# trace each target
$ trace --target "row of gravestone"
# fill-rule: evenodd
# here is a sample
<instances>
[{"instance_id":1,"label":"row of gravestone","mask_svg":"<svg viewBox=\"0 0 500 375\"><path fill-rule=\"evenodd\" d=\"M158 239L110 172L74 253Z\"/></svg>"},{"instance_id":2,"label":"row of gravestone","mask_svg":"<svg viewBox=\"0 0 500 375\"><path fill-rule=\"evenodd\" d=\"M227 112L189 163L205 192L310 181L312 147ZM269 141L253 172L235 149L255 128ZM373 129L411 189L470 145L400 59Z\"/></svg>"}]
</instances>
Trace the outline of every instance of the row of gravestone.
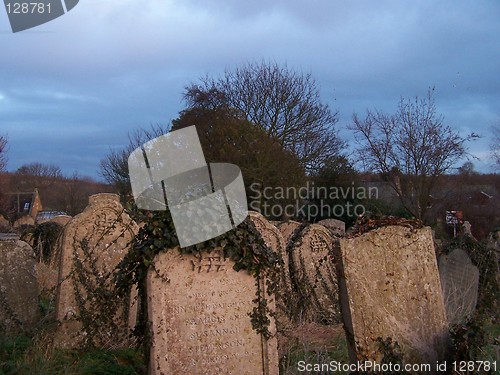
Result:
<instances>
[{"instance_id":1,"label":"row of gravestone","mask_svg":"<svg viewBox=\"0 0 500 375\"><path fill-rule=\"evenodd\" d=\"M335 238L345 230L338 221L306 226L296 222L279 223L277 228L259 214L251 213L251 218L267 244L283 258L279 291L275 300L267 301L270 307L277 306L278 320L315 320L329 324L343 321L349 341L352 360L364 358L379 360L376 337L392 337L404 348L407 361L427 363L444 358L447 345L447 323L430 228L414 230L396 226L381 228L355 238ZM199 256L180 254L176 249L158 255L147 277L148 316L151 323L152 338L150 370L151 374L172 373L250 373L277 374L277 351L275 338L265 339L254 332L248 314L254 306L256 280L245 272L234 272L232 262L215 252ZM58 270L56 317L60 324L55 335L55 345L62 347L76 347L90 337L97 340L94 344L105 345L114 340L126 340L128 330L135 324L135 292L125 301L113 300L112 271L127 252L130 241L137 232L139 227L127 216L115 195L101 194L91 197L87 209L66 224L59 253L55 253L53 264ZM19 285L7 285L2 282L0 292L0 312L12 321L28 322L36 320L36 316L22 319L14 312L21 310L2 306L6 291L24 289ZM24 287L35 292L31 299L36 300L36 286ZM107 314L107 319L100 319L101 312ZM270 329L276 331L273 322Z\"/></svg>"}]
</instances>

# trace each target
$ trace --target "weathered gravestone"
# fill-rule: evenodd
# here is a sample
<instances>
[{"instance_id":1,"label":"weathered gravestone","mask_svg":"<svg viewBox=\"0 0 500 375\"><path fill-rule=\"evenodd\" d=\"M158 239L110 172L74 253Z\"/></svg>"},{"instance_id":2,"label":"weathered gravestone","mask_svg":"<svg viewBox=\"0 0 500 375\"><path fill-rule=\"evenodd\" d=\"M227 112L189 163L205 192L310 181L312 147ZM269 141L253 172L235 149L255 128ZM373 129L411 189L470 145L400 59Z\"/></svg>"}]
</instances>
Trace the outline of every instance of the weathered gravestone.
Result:
<instances>
[{"instance_id":1,"label":"weathered gravestone","mask_svg":"<svg viewBox=\"0 0 500 375\"><path fill-rule=\"evenodd\" d=\"M276 297L276 308L278 314L276 318L278 325L278 329L281 329L283 325L287 324L287 320L291 318L290 310L292 309L291 302L293 302L291 284L289 272L289 262L284 239L280 231L273 225L261 214L253 211L249 211L249 216L258 231L261 235L266 245L281 257L282 263L280 271L280 277L279 286Z\"/></svg>"},{"instance_id":2,"label":"weathered gravestone","mask_svg":"<svg viewBox=\"0 0 500 375\"><path fill-rule=\"evenodd\" d=\"M249 314L256 305L253 301L256 297L256 280L244 270L237 272L233 269L234 262L224 259L220 250L216 250L196 256L191 254L181 254L177 248L159 254L155 259L153 269L149 271L147 281L148 315L151 323L152 335L152 344L150 354L150 375L193 374L246 374L250 375L261 374L278 375L277 345L275 337L267 340L253 329ZM268 298L268 306L274 309L274 301ZM270 331L275 332L274 324L271 319ZM259 281L260 288L264 288L264 281Z\"/></svg>"},{"instance_id":3,"label":"weathered gravestone","mask_svg":"<svg viewBox=\"0 0 500 375\"><path fill-rule=\"evenodd\" d=\"M56 307L56 319L60 322L55 337L55 345L61 347L76 347L89 340L98 345L106 345L117 342L126 337L129 324L127 314L128 302L117 297L114 291L113 274L115 268L128 251L131 240L138 231L136 223L127 215L119 201L119 196L114 194L99 194L89 197L89 204L83 212L72 219L64 228L60 253L59 274Z\"/></svg>"},{"instance_id":4,"label":"weathered gravestone","mask_svg":"<svg viewBox=\"0 0 500 375\"><path fill-rule=\"evenodd\" d=\"M66 215L58 215L54 217L48 220L48 221L56 223L64 227L72 218L72 216Z\"/></svg>"},{"instance_id":5,"label":"weathered gravestone","mask_svg":"<svg viewBox=\"0 0 500 375\"><path fill-rule=\"evenodd\" d=\"M400 226L387 226L370 231L355 238L339 239L339 280L343 318L347 336L351 360L366 360L381 361L382 355L378 338L385 340L389 338L399 343L406 364L433 364L446 359L449 342L448 327L430 227L417 229Z\"/></svg>"},{"instance_id":6,"label":"weathered gravestone","mask_svg":"<svg viewBox=\"0 0 500 375\"><path fill-rule=\"evenodd\" d=\"M487 240L487 246L488 250L494 251L496 255L497 263L497 267L495 271L496 275L495 279L497 280L498 285L500 285L500 230L495 230L497 231L493 231L488 235Z\"/></svg>"},{"instance_id":7,"label":"weathered gravestone","mask_svg":"<svg viewBox=\"0 0 500 375\"><path fill-rule=\"evenodd\" d=\"M30 216L26 215L19 218L13 223L13 227L16 228L18 228L24 225L33 225L35 224L35 220Z\"/></svg>"},{"instance_id":8,"label":"weathered gravestone","mask_svg":"<svg viewBox=\"0 0 500 375\"><path fill-rule=\"evenodd\" d=\"M341 236L345 235L345 222L335 219L325 219L317 222L318 225L321 225L331 230L334 235L338 235Z\"/></svg>"},{"instance_id":9,"label":"weathered gravestone","mask_svg":"<svg viewBox=\"0 0 500 375\"><path fill-rule=\"evenodd\" d=\"M290 278L298 296L297 311L297 318L304 321L312 321L325 324L335 324L341 322L341 316L338 298L338 289L337 274L333 250L333 238L329 230L320 225L313 224L304 228L289 249L290 253Z\"/></svg>"},{"instance_id":10,"label":"weathered gravestone","mask_svg":"<svg viewBox=\"0 0 500 375\"><path fill-rule=\"evenodd\" d=\"M479 283L479 270L471 261L466 252L460 249L456 249L447 255L441 255L439 259L439 270L444 300L448 322L451 325L462 323L468 320L474 312L477 303Z\"/></svg>"},{"instance_id":11,"label":"weathered gravestone","mask_svg":"<svg viewBox=\"0 0 500 375\"><path fill-rule=\"evenodd\" d=\"M465 221L462 226L463 234L465 236L469 236L470 238L475 239L472 233L472 226L469 221Z\"/></svg>"},{"instance_id":12,"label":"weathered gravestone","mask_svg":"<svg viewBox=\"0 0 500 375\"><path fill-rule=\"evenodd\" d=\"M0 232L6 232L10 231L11 227L10 223L4 216L0 214Z\"/></svg>"},{"instance_id":13,"label":"weathered gravestone","mask_svg":"<svg viewBox=\"0 0 500 375\"><path fill-rule=\"evenodd\" d=\"M33 250L27 243L17 240L12 241L0 241L0 334L3 330L7 334L13 334L24 331L29 331L37 322L39 318L38 297L38 288L35 271L35 255Z\"/></svg>"},{"instance_id":14,"label":"weathered gravestone","mask_svg":"<svg viewBox=\"0 0 500 375\"><path fill-rule=\"evenodd\" d=\"M496 230L498 231L493 231L488 235L487 240L487 247L495 250L500 254L500 230Z\"/></svg>"},{"instance_id":15,"label":"weathered gravestone","mask_svg":"<svg viewBox=\"0 0 500 375\"><path fill-rule=\"evenodd\" d=\"M295 233L301 225L299 222L293 221L287 221L285 222L280 222L277 226L277 227L280 231L281 232L285 242L285 246L286 244L287 248L290 242Z\"/></svg>"}]
</instances>

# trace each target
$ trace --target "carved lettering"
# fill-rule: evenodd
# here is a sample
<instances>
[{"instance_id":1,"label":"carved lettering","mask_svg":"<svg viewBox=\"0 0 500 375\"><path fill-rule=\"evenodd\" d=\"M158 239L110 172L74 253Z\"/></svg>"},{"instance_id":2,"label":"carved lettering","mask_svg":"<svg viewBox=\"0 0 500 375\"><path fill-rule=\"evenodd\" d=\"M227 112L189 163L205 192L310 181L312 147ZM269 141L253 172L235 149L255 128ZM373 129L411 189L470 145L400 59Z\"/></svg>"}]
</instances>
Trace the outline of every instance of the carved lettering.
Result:
<instances>
[{"instance_id":1,"label":"carved lettering","mask_svg":"<svg viewBox=\"0 0 500 375\"><path fill-rule=\"evenodd\" d=\"M226 260L225 260L221 251L214 251L214 254L200 255L196 260L191 260L192 270L198 273L205 272L217 272L225 270L225 266Z\"/></svg>"},{"instance_id":2,"label":"carved lettering","mask_svg":"<svg viewBox=\"0 0 500 375\"><path fill-rule=\"evenodd\" d=\"M209 337L218 336L229 335L238 334L242 331L238 328L221 328L219 329L215 329L205 330L197 332L193 332L189 337L189 339L193 340L194 339L199 339L205 337Z\"/></svg>"}]
</instances>

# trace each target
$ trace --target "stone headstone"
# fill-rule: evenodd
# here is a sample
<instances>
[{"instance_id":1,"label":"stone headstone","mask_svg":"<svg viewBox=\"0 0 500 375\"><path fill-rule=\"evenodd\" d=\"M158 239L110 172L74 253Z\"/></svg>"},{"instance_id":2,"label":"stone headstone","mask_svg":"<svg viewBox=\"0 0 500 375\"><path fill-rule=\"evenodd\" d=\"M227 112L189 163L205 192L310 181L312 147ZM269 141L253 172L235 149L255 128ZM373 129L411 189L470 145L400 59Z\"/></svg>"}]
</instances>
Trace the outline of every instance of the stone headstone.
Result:
<instances>
[{"instance_id":1,"label":"stone headstone","mask_svg":"<svg viewBox=\"0 0 500 375\"><path fill-rule=\"evenodd\" d=\"M488 249L494 251L496 254L497 262L496 275L495 279L496 278L498 285L500 285L500 230L496 229L498 230L493 231L488 235L486 245Z\"/></svg>"},{"instance_id":2,"label":"stone headstone","mask_svg":"<svg viewBox=\"0 0 500 375\"><path fill-rule=\"evenodd\" d=\"M22 332L27 332L37 323L39 318L38 297L38 288L35 271L35 255L33 250L27 243L17 240L12 241L0 241L0 334L3 329L7 335Z\"/></svg>"},{"instance_id":3,"label":"stone headstone","mask_svg":"<svg viewBox=\"0 0 500 375\"><path fill-rule=\"evenodd\" d=\"M287 247L289 243L295 232L299 228L301 224L299 222L295 221L287 221L285 222L280 222L278 226L277 227L280 231L281 232L285 242L285 243Z\"/></svg>"},{"instance_id":4,"label":"stone headstone","mask_svg":"<svg viewBox=\"0 0 500 375\"><path fill-rule=\"evenodd\" d=\"M153 269L149 271L147 279L148 313L152 331L152 344L150 354L150 375L171 374L246 374L250 375L261 374L278 375L278 360L276 338L267 340L253 329L249 314L255 306L253 301L256 297L256 280L244 270L237 272L233 269L234 262L223 258L220 249L197 256L190 254L181 254L176 247L160 254L155 259ZM269 307L274 307L274 301L268 300ZM275 331L274 323L271 323L270 332ZM259 281L260 287L264 287L263 281Z\"/></svg>"},{"instance_id":5,"label":"stone headstone","mask_svg":"<svg viewBox=\"0 0 500 375\"><path fill-rule=\"evenodd\" d=\"M0 215L0 232L7 232L9 231L11 226L9 221L2 215Z\"/></svg>"},{"instance_id":6,"label":"stone headstone","mask_svg":"<svg viewBox=\"0 0 500 375\"><path fill-rule=\"evenodd\" d=\"M275 253L279 254L283 262L280 272L280 282L276 305L277 310L280 314L277 318L278 322L285 324L284 319L288 319L290 314L289 311L291 307L289 305L291 292L291 285L289 271L289 260L284 239L280 231L273 225L262 215L254 211L249 211L249 216L265 242Z\"/></svg>"},{"instance_id":7,"label":"stone headstone","mask_svg":"<svg viewBox=\"0 0 500 375\"><path fill-rule=\"evenodd\" d=\"M72 216L68 215L58 215L47 221L58 223L56 224L58 224L64 227L72 218Z\"/></svg>"},{"instance_id":8,"label":"stone headstone","mask_svg":"<svg viewBox=\"0 0 500 375\"><path fill-rule=\"evenodd\" d=\"M493 231L488 235L487 240L487 247L495 250L500 253L500 230L496 230L498 231Z\"/></svg>"},{"instance_id":9,"label":"stone headstone","mask_svg":"<svg viewBox=\"0 0 500 375\"><path fill-rule=\"evenodd\" d=\"M363 234L357 237L339 240L339 279L343 317L351 360L359 358L376 361L380 361L382 356L377 338L384 340L390 338L400 344L405 363L418 364L434 364L445 360L449 346L448 326L430 227L415 229L399 226L386 226Z\"/></svg>"},{"instance_id":10,"label":"stone headstone","mask_svg":"<svg viewBox=\"0 0 500 375\"><path fill-rule=\"evenodd\" d=\"M464 236L468 236L472 238L473 239L475 239L472 233L471 229L472 225L467 221L465 221L462 226L463 230L463 234Z\"/></svg>"},{"instance_id":11,"label":"stone headstone","mask_svg":"<svg viewBox=\"0 0 500 375\"><path fill-rule=\"evenodd\" d=\"M110 296L114 296L114 285L112 279L114 269L127 253L132 239L139 229L136 224L126 213L119 201L119 196L114 194L99 194L89 197L89 204L82 213L74 217L64 228L60 253L59 272L56 307L56 318L59 322L54 341L56 346L65 348L76 347L91 335L95 336L95 342L99 343L113 334L102 327L92 326L92 324L98 324L99 320L92 321L87 314L99 314L101 307L96 305L95 299L98 288L101 292L106 291ZM113 327L118 327L124 330L128 330L128 319L123 312L127 307L123 307L116 311L116 317L113 317ZM82 319L85 314L89 326L91 326L92 332L85 332L82 323ZM100 301L125 305L125 301L112 300L106 301Z\"/></svg>"},{"instance_id":12,"label":"stone headstone","mask_svg":"<svg viewBox=\"0 0 500 375\"><path fill-rule=\"evenodd\" d=\"M33 225L35 224L35 220L30 216L26 215L19 218L13 223L13 227L16 228L17 228L24 225Z\"/></svg>"},{"instance_id":13,"label":"stone headstone","mask_svg":"<svg viewBox=\"0 0 500 375\"><path fill-rule=\"evenodd\" d=\"M452 325L466 322L473 314L477 303L479 283L479 270L471 261L466 252L460 249L456 249L447 255L441 255L439 259L439 270L448 323Z\"/></svg>"},{"instance_id":14,"label":"stone headstone","mask_svg":"<svg viewBox=\"0 0 500 375\"><path fill-rule=\"evenodd\" d=\"M316 224L321 225L331 230L334 235L338 235L341 236L345 235L345 222L335 219L325 219L318 222Z\"/></svg>"},{"instance_id":15,"label":"stone headstone","mask_svg":"<svg viewBox=\"0 0 500 375\"><path fill-rule=\"evenodd\" d=\"M314 224L305 227L291 249L291 263L290 270L292 282L299 299L297 306L299 320L312 321L325 324L335 324L341 321L340 308L338 298L337 272L333 252L333 237L329 230L320 225Z\"/></svg>"},{"instance_id":16,"label":"stone headstone","mask_svg":"<svg viewBox=\"0 0 500 375\"><path fill-rule=\"evenodd\" d=\"M281 233L276 226L272 224L261 214L257 212L253 211L248 212L250 218L258 231L259 231L265 243L274 251L279 254L282 258L286 258L286 245L283 237ZM288 260L284 259L283 260L288 264Z\"/></svg>"}]
</instances>

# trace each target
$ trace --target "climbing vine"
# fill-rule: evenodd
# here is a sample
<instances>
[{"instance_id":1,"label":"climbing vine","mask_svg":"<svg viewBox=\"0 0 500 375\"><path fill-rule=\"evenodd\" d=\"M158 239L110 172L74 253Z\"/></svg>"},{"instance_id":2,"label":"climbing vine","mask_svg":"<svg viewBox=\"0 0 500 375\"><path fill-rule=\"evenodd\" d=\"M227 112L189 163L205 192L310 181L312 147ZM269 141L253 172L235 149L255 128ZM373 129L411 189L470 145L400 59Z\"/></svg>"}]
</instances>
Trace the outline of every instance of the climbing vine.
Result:
<instances>
[{"instance_id":1,"label":"climbing vine","mask_svg":"<svg viewBox=\"0 0 500 375\"><path fill-rule=\"evenodd\" d=\"M138 285L140 302L138 323L135 330L136 335L142 338L148 339L148 333L146 289L146 276L157 254L177 248L181 253L199 255L203 252L208 253L216 249L221 249L225 258L234 261L234 271L246 271L256 279L256 297L253 301L255 305L250 315L251 322L255 330L268 339L271 335L269 328L270 322L269 317L272 313L269 308L266 293L270 295L275 293L279 280L279 256L267 246L249 217L234 229L208 241L184 248L179 248L179 243L171 216L169 211L144 211L136 209L131 203L128 210L137 222L143 223L132 244L131 249L119 265L115 277L116 282L119 292L127 293L133 283Z\"/></svg>"}]
</instances>

